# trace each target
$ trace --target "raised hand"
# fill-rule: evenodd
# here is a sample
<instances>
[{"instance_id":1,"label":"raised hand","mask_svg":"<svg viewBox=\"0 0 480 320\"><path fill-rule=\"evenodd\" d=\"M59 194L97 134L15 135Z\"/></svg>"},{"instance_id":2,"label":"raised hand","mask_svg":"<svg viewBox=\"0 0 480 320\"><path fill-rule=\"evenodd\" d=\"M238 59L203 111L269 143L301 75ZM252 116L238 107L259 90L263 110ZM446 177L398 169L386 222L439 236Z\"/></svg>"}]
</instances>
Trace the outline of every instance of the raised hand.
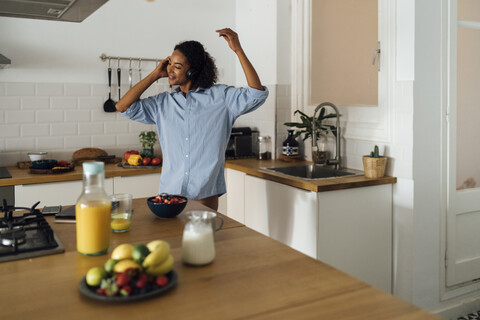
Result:
<instances>
[{"instance_id":1,"label":"raised hand","mask_svg":"<svg viewBox=\"0 0 480 320\"><path fill-rule=\"evenodd\" d=\"M238 36L238 34L234 31L229 28L223 28L225 29L220 29L215 31L219 34L219 37L223 37L227 42L230 48L235 52L242 50Z\"/></svg>"}]
</instances>

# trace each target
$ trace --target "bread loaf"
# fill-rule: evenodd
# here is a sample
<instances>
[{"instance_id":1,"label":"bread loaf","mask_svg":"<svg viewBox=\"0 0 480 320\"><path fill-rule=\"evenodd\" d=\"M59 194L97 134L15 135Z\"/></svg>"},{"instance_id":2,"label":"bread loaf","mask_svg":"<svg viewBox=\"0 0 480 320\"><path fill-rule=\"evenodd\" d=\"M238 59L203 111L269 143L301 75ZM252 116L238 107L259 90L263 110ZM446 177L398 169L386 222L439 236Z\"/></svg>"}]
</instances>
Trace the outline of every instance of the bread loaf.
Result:
<instances>
[{"instance_id":1,"label":"bread loaf","mask_svg":"<svg viewBox=\"0 0 480 320\"><path fill-rule=\"evenodd\" d=\"M83 148L74 152L72 156L72 160L89 159L95 159L98 157L103 156L107 156L108 154L106 151L98 148Z\"/></svg>"}]
</instances>

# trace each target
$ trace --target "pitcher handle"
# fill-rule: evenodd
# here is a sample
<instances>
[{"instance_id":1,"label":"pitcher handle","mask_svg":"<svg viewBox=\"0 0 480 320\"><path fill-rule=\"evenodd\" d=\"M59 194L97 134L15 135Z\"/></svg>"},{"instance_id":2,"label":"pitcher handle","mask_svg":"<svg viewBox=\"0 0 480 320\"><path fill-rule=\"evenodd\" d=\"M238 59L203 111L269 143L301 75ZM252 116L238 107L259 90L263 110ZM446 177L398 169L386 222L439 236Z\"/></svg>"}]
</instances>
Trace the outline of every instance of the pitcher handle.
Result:
<instances>
[{"instance_id":1,"label":"pitcher handle","mask_svg":"<svg viewBox=\"0 0 480 320\"><path fill-rule=\"evenodd\" d=\"M224 221L223 217L222 217L218 215L215 217L217 218L221 221L220 226L215 229L215 231L218 231L222 229L224 222Z\"/></svg>"}]
</instances>

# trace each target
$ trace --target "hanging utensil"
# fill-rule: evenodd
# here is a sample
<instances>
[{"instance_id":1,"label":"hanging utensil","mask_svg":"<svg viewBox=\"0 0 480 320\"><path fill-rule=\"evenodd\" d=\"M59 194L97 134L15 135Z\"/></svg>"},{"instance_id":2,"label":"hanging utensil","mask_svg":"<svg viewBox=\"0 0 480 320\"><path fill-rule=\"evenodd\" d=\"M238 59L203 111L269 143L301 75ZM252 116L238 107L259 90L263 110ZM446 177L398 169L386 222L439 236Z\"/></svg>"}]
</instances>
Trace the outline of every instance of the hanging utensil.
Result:
<instances>
[{"instance_id":1,"label":"hanging utensil","mask_svg":"<svg viewBox=\"0 0 480 320\"><path fill-rule=\"evenodd\" d=\"M141 67L141 63L142 59L139 59L139 64L138 68L140 69L138 69L139 75L139 83L142 79Z\"/></svg>"},{"instance_id":2,"label":"hanging utensil","mask_svg":"<svg viewBox=\"0 0 480 320\"><path fill-rule=\"evenodd\" d=\"M117 70L118 86L118 98L120 101L121 95L121 75L120 62L120 58L118 58Z\"/></svg>"},{"instance_id":3,"label":"hanging utensil","mask_svg":"<svg viewBox=\"0 0 480 320\"><path fill-rule=\"evenodd\" d=\"M132 88L132 69L131 62L132 64L132 60L130 57L129 70L129 88Z\"/></svg>"},{"instance_id":4,"label":"hanging utensil","mask_svg":"<svg viewBox=\"0 0 480 320\"><path fill-rule=\"evenodd\" d=\"M109 95L108 99L105 101L104 106L104 111L107 112L115 112L116 110L115 106L116 102L111 99L111 82L112 70L110 66L110 60L109 58L108 77Z\"/></svg>"}]
</instances>

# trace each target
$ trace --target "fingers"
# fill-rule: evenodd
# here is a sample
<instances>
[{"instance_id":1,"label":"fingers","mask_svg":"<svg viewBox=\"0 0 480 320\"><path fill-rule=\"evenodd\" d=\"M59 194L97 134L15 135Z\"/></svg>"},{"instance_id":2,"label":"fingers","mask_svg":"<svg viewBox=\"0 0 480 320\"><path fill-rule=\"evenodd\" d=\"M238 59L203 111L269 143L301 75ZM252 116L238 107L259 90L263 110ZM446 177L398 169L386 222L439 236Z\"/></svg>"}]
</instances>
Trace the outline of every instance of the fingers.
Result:
<instances>
[{"instance_id":1,"label":"fingers","mask_svg":"<svg viewBox=\"0 0 480 320\"><path fill-rule=\"evenodd\" d=\"M230 38L230 39L239 37L238 36L237 33L229 28L226 28L222 29L216 30L217 33L219 33L219 37Z\"/></svg>"}]
</instances>

